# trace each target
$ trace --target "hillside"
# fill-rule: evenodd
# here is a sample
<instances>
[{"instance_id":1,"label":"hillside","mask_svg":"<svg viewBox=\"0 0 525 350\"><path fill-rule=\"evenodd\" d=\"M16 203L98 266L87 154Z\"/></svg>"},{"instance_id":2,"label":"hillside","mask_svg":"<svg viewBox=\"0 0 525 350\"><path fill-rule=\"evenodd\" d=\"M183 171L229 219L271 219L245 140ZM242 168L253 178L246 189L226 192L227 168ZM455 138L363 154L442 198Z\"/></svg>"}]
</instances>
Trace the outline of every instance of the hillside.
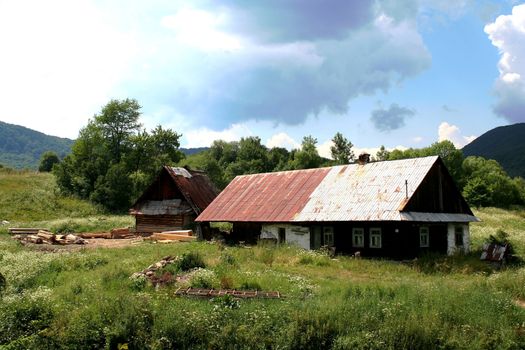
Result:
<instances>
[{"instance_id":1,"label":"hillside","mask_svg":"<svg viewBox=\"0 0 525 350\"><path fill-rule=\"evenodd\" d=\"M513 125L498 127L485 133L463 148L463 152L465 156L481 156L488 159L494 159L499 162L511 177L520 176L525 178L525 123L519 123Z\"/></svg>"},{"instance_id":2,"label":"hillside","mask_svg":"<svg viewBox=\"0 0 525 350\"><path fill-rule=\"evenodd\" d=\"M23 168L36 169L38 166L41 154L47 151L53 151L61 157L65 156L70 150L74 140L52 136L24 127L6 123L0 121L0 164L10 167L21 169Z\"/></svg>"}]
</instances>

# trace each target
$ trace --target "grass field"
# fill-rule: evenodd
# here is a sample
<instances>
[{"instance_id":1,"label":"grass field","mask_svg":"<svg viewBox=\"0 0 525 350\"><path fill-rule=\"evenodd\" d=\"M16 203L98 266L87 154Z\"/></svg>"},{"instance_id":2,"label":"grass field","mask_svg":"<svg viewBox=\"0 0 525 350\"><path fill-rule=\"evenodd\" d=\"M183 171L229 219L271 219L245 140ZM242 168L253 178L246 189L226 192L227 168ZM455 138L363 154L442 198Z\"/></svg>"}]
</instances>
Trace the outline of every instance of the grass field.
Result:
<instances>
[{"instance_id":1,"label":"grass field","mask_svg":"<svg viewBox=\"0 0 525 350\"><path fill-rule=\"evenodd\" d=\"M427 257L408 263L340 257L333 259L319 252L308 252L290 246L270 247L232 247L206 242L185 243L168 245L147 243L116 249L85 249L75 252L45 253L21 246L7 235L5 227L0 229L0 272L6 280L0 302L0 349L83 349L116 348L119 343L137 349L173 349L184 348L207 349L323 349L525 349L525 309L517 304L525 299L525 266L515 265L498 270L478 260L478 252L465 256L443 257ZM47 175L25 174L0 174L0 218L21 224L92 231L131 224L127 216L109 216L87 203L73 199L62 198L55 193L52 178ZM519 255L525 256L525 222L522 211L487 208L475 212L484 221L471 226L473 249L478 249L484 240L499 229L506 230ZM189 278L157 289L142 279L129 276L168 255L181 256L194 252L203 259L205 267L188 273L177 264L168 270L175 275L185 275ZM274 300L235 300L225 297L210 300L175 297L174 292L179 286L193 286L280 291L286 298ZM43 191L33 196L33 186ZM53 203L70 203L49 206L43 200ZM6 210L4 204L17 203Z\"/></svg>"}]
</instances>

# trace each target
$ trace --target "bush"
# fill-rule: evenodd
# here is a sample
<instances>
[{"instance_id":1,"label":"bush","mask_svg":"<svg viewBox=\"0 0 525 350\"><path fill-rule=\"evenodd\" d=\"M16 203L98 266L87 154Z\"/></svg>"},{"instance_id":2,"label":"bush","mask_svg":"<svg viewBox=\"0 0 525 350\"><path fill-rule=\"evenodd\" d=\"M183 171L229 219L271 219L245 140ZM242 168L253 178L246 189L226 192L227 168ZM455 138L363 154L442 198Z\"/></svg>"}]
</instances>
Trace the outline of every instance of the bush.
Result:
<instances>
[{"instance_id":1,"label":"bush","mask_svg":"<svg viewBox=\"0 0 525 350\"><path fill-rule=\"evenodd\" d=\"M190 279L190 286L193 288L200 288L211 289L217 286L218 282L214 272L203 268L199 268L192 272Z\"/></svg>"},{"instance_id":2,"label":"bush","mask_svg":"<svg viewBox=\"0 0 525 350\"><path fill-rule=\"evenodd\" d=\"M190 252L188 253L184 253L178 262L178 268L182 271L188 271L195 268L205 268L206 266L202 257L198 252Z\"/></svg>"}]
</instances>

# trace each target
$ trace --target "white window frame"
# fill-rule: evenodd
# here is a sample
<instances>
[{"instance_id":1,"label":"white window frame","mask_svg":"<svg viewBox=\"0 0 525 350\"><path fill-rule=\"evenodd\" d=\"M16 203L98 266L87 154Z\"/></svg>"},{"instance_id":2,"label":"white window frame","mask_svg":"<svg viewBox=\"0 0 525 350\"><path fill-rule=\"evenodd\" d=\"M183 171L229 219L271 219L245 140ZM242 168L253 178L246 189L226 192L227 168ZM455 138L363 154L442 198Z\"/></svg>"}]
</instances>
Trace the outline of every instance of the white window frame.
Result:
<instances>
[{"instance_id":1,"label":"white window frame","mask_svg":"<svg viewBox=\"0 0 525 350\"><path fill-rule=\"evenodd\" d=\"M425 248L429 247L430 246L429 237L430 239L429 228L428 226L421 226L419 229L419 242L420 247ZM423 237L426 237L426 244L424 241Z\"/></svg>"},{"instance_id":2,"label":"white window frame","mask_svg":"<svg viewBox=\"0 0 525 350\"><path fill-rule=\"evenodd\" d=\"M369 247L372 248L382 248L382 233L381 228L370 228L369 233ZM377 238L377 244L374 244L374 238Z\"/></svg>"},{"instance_id":3,"label":"white window frame","mask_svg":"<svg viewBox=\"0 0 525 350\"><path fill-rule=\"evenodd\" d=\"M330 247L334 246L334 230L332 226L324 226L323 229L323 244Z\"/></svg>"},{"instance_id":4,"label":"white window frame","mask_svg":"<svg viewBox=\"0 0 525 350\"><path fill-rule=\"evenodd\" d=\"M365 232L364 228L353 228L352 231L352 247L360 248L364 247L365 240L364 237L364 232ZM355 242L357 237L361 238L360 239L360 244Z\"/></svg>"}]
</instances>

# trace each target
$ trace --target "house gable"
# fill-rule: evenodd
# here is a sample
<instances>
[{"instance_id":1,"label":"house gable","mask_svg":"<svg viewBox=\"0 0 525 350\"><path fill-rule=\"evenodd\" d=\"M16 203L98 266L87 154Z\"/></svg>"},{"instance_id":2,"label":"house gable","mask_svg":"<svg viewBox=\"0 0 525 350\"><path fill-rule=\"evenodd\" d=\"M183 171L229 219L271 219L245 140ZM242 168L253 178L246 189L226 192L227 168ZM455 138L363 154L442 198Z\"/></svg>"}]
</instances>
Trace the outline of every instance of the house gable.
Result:
<instances>
[{"instance_id":1,"label":"house gable","mask_svg":"<svg viewBox=\"0 0 525 350\"><path fill-rule=\"evenodd\" d=\"M449 173L441 159L438 158L412 195L399 209L404 212L444 213L473 215L473 214L457 187L453 179Z\"/></svg>"}]
</instances>

